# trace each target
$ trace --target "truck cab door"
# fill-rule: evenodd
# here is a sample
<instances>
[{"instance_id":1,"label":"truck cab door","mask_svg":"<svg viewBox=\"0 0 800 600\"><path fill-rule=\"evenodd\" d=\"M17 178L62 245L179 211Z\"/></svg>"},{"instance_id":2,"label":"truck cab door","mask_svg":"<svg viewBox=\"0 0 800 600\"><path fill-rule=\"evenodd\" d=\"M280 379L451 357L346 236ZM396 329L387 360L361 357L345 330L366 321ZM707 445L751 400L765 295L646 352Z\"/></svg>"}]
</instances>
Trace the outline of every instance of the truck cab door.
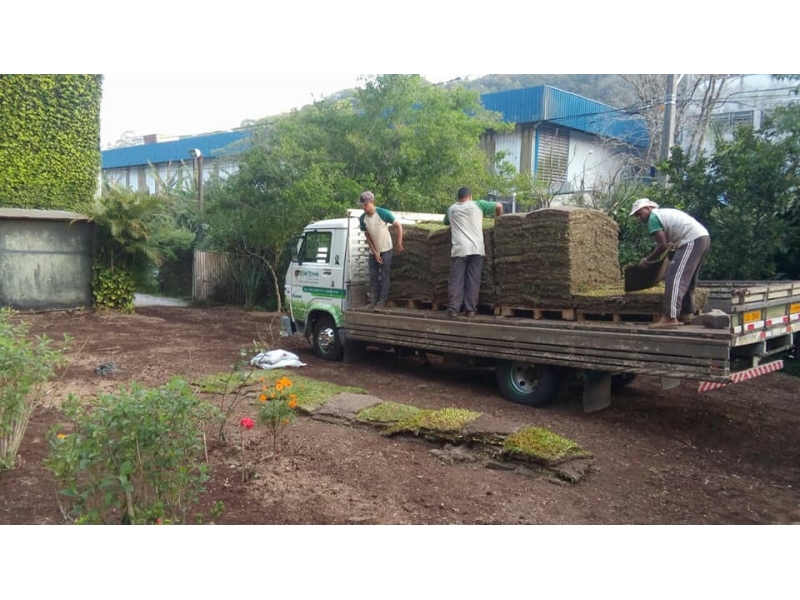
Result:
<instances>
[{"instance_id":1,"label":"truck cab door","mask_svg":"<svg viewBox=\"0 0 800 600\"><path fill-rule=\"evenodd\" d=\"M305 322L312 310L321 309L335 316L341 314L342 302L344 298L343 278L344 274L344 253L336 248L343 248L340 238L343 231L334 229L306 230L300 242L297 253L297 258L292 261L289 274L291 282L289 302L293 317L296 321Z\"/></svg>"}]
</instances>

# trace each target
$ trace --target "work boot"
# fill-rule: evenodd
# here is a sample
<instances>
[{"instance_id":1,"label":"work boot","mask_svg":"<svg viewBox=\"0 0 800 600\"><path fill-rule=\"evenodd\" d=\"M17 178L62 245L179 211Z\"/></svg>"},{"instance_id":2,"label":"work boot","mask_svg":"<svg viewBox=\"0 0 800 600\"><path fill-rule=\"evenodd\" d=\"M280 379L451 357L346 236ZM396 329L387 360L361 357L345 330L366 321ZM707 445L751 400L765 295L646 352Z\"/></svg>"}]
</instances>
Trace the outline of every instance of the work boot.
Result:
<instances>
[{"instance_id":1,"label":"work boot","mask_svg":"<svg viewBox=\"0 0 800 600\"><path fill-rule=\"evenodd\" d=\"M373 310L381 309L385 309L386 307L386 302L384 301L380 301L376 304L375 305Z\"/></svg>"},{"instance_id":2,"label":"work boot","mask_svg":"<svg viewBox=\"0 0 800 600\"><path fill-rule=\"evenodd\" d=\"M476 312L471 310L466 312L466 317L471 318L475 317L476 316Z\"/></svg>"},{"instance_id":3,"label":"work boot","mask_svg":"<svg viewBox=\"0 0 800 600\"><path fill-rule=\"evenodd\" d=\"M448 309L447 313L447 317L450 318L455 318L458 316L458 312L454 311L456 310Z\"/></svg>"}]
</instances>

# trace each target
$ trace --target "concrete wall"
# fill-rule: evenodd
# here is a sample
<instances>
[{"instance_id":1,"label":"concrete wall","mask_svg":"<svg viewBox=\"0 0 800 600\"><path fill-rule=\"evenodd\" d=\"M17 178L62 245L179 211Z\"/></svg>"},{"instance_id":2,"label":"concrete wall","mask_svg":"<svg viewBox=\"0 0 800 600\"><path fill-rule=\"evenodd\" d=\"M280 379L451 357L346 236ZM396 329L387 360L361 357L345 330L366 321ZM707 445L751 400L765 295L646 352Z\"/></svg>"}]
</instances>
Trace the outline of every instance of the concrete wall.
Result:
<instances>
[{"instance_id":1,"label":"concrete wall","mask_svg":"<svg viewBox=\"0 0 800 600\"><path fill-rule=\"evenodd\" d=\"M18 310L59 309L90 307L93 303L91 288L94 229L92 223L82 222L71 223L67 221L0 218L0 306L9 306Z\"/></svg>"}]
</instances>

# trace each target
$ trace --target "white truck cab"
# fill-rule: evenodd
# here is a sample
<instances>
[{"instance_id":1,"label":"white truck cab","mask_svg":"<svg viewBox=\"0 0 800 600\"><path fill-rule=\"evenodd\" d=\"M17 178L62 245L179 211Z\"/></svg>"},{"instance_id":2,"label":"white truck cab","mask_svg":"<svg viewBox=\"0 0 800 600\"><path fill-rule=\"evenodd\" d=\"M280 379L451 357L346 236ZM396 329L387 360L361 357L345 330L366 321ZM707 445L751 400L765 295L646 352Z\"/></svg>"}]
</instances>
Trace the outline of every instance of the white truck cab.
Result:
<instances>
[{"instance_id":1,"label":"white truck cab","mask_svg":"<svg viewBox=\"0 0 800 600\"><path fill-rule=\"evenodd\" d=\"M286 274L284 294L290 315L282 320L283 334L301 333L308 338L317 356L329 360L342 359L344 344L344 312L349 307L362 306L367 303L367 293L369 289L369 247L364 232L360 231L359 218L364 210L348 209L346 217L315 222L308 225L292 250L292 259ZM393 212L394 217L403 225L424 222L442 222L444 214Z\"/></svg>"}]
</instances>

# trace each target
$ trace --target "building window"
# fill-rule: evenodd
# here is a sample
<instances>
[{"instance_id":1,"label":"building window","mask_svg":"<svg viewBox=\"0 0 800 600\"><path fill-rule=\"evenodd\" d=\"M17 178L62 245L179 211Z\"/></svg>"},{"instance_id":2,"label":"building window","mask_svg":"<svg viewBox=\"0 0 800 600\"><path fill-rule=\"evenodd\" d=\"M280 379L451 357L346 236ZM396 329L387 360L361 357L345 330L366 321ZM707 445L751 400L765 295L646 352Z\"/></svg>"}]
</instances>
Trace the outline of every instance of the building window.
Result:
<instances>
[{"instance_id":1,"label":"building window","mask_svg":"<svg viewBox=\"0 0 800 600\"><path fill-rule=\"evenodd\" d=\"M550 124L541 124L537 130L537 144L536 177L541 181L549 183L566 182L567 176L570 136L568 129Z\"/></svg>"}]
</instances>

